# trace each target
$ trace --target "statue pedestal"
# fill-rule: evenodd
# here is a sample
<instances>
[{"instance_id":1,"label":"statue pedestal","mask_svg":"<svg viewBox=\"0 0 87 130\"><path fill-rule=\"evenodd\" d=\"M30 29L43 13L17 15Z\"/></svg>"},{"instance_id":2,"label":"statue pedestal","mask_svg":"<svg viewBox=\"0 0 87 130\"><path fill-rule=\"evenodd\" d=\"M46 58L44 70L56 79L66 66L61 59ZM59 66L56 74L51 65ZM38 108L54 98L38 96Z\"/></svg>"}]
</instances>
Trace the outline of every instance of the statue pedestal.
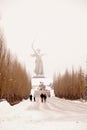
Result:
<instances>
[{"instance_id":1,"label":"statue pedestal","mask_svg":"<svg viewBox=\"0 0 87 130\"><path fill-rule=\"evenodd\" d=\"M37 76L33 76L33 78L45 78L45 76L43 75L39 75Z\"/></svg>"},{"instance_id":2,"label":"statue pedestal","mask_svg":"<svg viewBox=\"0 0 87 130\"><path fill-rule=\"evenodd\" d=\"M49 97L53 95L54 95L54 89L53 91L52 86L53 80L47 77L43 76L33 76L32 79L32 90L31 91L33 95L34 93L35 97L40 97L40 93L43 92L45 92L48 96ZM41 81L44 86L44 88L41 87L41 85L40 87Z\"/></svg>"},{"instance_id":3,"label":"statue pedestal","mask_svg":"<svg viewBox=\"0 0 87 130\"><path fill-rule=\"evenodd\" d=\"M45 83L43 84L47 86L48 85L51 83L52 83L52 79L50 79L44 76L45 75L42 75L38 76L33 76L32 79L32 87L38 87L40 85L40 81L41 82Z\"/></svg>"}]
</instances>

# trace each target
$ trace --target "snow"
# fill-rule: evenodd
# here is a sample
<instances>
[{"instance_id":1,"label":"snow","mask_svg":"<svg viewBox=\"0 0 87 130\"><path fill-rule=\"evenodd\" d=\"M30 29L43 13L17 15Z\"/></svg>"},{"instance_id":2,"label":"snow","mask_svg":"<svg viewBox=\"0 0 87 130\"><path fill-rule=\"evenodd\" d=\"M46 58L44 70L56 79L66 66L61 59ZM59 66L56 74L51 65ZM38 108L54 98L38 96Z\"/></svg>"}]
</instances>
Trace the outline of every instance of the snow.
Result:
<instances>
[{"instance_id":1,"label":"snow","mask_svg":"<svg viewBox=\"0 0 87 130\"><path fill-rule=\"evenodd\" d=\"M41 103L40 99L36 102L32 101L32 102L28 99L29 100L24 100L18 104L13 106L9 106L11 105L7 102L5 101L0 102L0 130L44 130L48 129L55 130L66 130L64 129L71 130L87 130L87 102L84 101L84 102L78 100L74 101L67 100L58 98L54 96L50 97L48 97L46 103Z\"/></svg>"}]
</instances>

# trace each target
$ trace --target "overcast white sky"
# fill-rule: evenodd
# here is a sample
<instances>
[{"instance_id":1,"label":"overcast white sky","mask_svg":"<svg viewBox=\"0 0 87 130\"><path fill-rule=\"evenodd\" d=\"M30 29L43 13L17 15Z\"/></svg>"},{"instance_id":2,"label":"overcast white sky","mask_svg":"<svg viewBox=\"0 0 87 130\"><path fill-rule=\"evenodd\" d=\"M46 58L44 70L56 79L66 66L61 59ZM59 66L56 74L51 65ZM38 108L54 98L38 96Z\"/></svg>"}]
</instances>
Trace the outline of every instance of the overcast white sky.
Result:
<instances>
[{"instance_id":1,"label":"overcast white sky","mask_svg":"<svg viewBox=\"0 0 87 130\"><path fill-rule=\"evenodd\" d=\"M0 22L4 33L6 38L8 48L10 48L12 53L16 54L19 59L25 64L28 70L32 73L33 73L34 67L34 59L30 56L32 52L31 45L33 40L35 40L35 47L41 49L42 53L46 53L46 54L43 58L45 73L52 76L53 74L56 70L61 73L68 69L66 68L71 69L73 65L76 69L80 66L82 66L85 70L85 65L87 54L87 4L86 0L0 0L0 8L1 20Z\"/></svg>"}]
</instances>

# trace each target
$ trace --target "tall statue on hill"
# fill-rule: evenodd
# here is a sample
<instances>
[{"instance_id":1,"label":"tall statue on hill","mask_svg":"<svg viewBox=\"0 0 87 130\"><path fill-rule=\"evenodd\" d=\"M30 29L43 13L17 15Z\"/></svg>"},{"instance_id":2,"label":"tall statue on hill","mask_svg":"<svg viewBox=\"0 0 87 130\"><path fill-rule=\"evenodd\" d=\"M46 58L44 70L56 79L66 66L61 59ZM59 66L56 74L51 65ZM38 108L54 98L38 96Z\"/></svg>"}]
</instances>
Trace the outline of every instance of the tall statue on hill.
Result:
<instances>
[{"instance_id":1,"label":"tall statue on hill","mask_svg":"<svg viewBox=\"0 0 87 130\"><path fill-rule=\"evenodd\" d=\"M34 71L37 77L38 76L43 76L44 75L43 64L42 58L43 54L42 55L40 49L35 49L33 44L32 43L32 47L34 54L30 55L33 57L35 57L35 67Z\"/></svg>"}]
</instances>

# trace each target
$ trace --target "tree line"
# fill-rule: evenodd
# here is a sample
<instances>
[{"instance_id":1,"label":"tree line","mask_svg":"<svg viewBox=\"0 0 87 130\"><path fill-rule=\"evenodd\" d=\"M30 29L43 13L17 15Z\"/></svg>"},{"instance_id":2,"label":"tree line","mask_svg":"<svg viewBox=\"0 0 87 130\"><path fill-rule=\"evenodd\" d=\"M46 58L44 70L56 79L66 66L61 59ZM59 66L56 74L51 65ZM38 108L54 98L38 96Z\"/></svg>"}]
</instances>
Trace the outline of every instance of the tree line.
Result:
<instances>
[{"instance_id":1,"label":"tree line","mask_svg":"<svg viewBox=\"0 0 87 130\"><path fill-rule=\"evenodd\" d=\"M81 66L80 69L77 71L76 72L73 68L72 71L73 72L69 72L67 69L63 75L59 74L55 74L53 81L53 84L55 96L62 98L69 99L73 99L71 100L77 99L84 98L85 94L84 96L85 92L85 84L86 84L85 80L84 71L83 73Z\"/></svg>"},{"instance_id":2,"label":"tree line","mask_svg":"<svg viewBox=\"0 0 87 130\"><path fill-rule=\"evenodd\" d=\"M3 99L5 99L12 105L16 103L21 101L23 99L27 99L30 93L31 89L31 78L29 74L27 73L26 68L22 66L20 62L18 62L18 60L16 56L12 56L12 55L9 49L8 50L5 43L5 39L4 36L0 31L0 100Z\"/></svg>"}]
</instances>

